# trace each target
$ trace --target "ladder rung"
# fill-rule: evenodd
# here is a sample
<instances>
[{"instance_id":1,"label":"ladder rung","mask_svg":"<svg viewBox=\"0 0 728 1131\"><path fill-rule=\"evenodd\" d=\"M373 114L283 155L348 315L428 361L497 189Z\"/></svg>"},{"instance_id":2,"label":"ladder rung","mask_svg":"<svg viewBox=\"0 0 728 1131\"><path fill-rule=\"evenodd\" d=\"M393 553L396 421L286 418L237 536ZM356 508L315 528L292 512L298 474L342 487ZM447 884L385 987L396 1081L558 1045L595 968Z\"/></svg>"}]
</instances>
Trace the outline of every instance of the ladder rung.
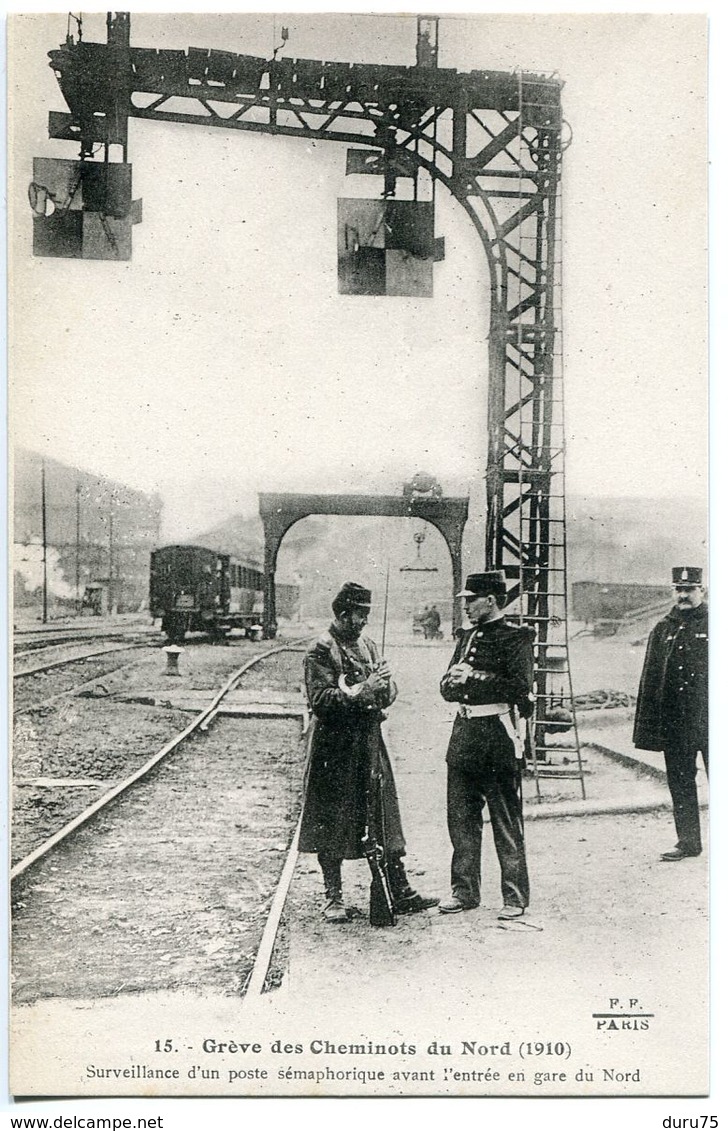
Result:
<instances>
[{"instance_id":1,"label":"ladder rung","mask_svg":"<svg viewBox=\"0 0 728 1131\"><path fill-rule=\"evenodd\" d=\"M562 475L561 470L555 473L547 469L535 468L523 465L523 472L518 468L511 468L503 471L503 483L509 485L519 484L528 486L537 485L544 486L544 496L550 499L565 499L564 494L545 489L548 485L548 480Z\"/></svg>"},{"instance_id":2,"label":"ladder rung","mask_svg":"<svg viewBox=\"0 0 728 1131\"><path fill-rule=\"evenodd\" d=\"M537 435L535 444L539 452L556 452L561 453L564 449L564 444L563 439L560 441L554 441L550 436L551 442L548 444L538 442L539 437ZM523 438L522 434L518 436L511 430L510 437L515 445L531 454L534 445L530 438L527 440ZM519 419L519 424L530 426L534 426L534 421ZM555 424L551 426L552 429L563 429L564 426L560 424ZM513 455L514 447L507 447L508 454Z\"/></svg>"},{"instance_id":3,"label":"ladder rung","mask_svg":"<svg viewBox=\"0 0 728 1131\"><path fill-rule=\"evenodd\" d=\"M552 759L544 758L544 754L548 754L548 749L538 749L538 757L536 760L536 766L552 766L555 768L560 767L565 770L572 769L580 763L579 758L570 758ZM580 765L586 765L587 759L583 758ZM573 753L579 753L579 751L573 751Z\"/></svg>"},{"instance_id":4,"label":"ladder rung","mask_svg":"<svg viewBox=\"0 0 728 1131\"><path fill-rule=\"evenodd\" d=\"M564 443L562 438L561 442L547 444L538 444L538 450L551 452L556 451L561 453L564 449ZM532 427L538 426L538 422L528 419L519 418L518 423L523 426ZM553 423L550 427L550 431L557 430L564 430L565 426L559 423ZM522 445L530 450L533 444L524 441Z\"/></svg>"},{"instance_id":5,"label":"ladder rung","mask_svg":"<svg viewBox=\"0 0 728 1131\"><path fill-rule=\"evenodd\" d=\"M571 746L567 747L555 746L550 746L536 745L535 749L537 752L558 753L580 753L580 748Z\"/></svg>"},{"instance_id":6,"label":"ladder rung","mask_svg":"<svg viewBox=\"0 0 728 1131\"><path fill-rule=\"evenodd\" d=\"M542 755L536 759L536 765L541 766L548 766L549 768L562 770L563 772L574 771L580 764L577 759L565 759L557 761L546 759ZM582 767L586 762L585 760L581 762Z\"/></svg>"},{"instance_id":7,"label":"ladder rung","mask_svg":"<svg viewBox=\"0 0 728 1131\"><path fill-rule=\"evenodd\" d=\"M542 605L546 598L557 600L563 605L565 604L565 595L562 593L555 593L545 590L528 589L522 592L522 596L525 598L529 597L534 598L534 603ZM523 614L528 616L529 614Z\"/></svg>"},{"instance_id":8,"label":"ladder rung","mask_svg":"<svg viewBox=\"0 0 728 1131\"><path fill-rule=\"evenodd\" d=\"M570 770L563 771L553 767L545 768L540 767L534 771L534 777L545 777L571 779L582 779L586 771L579 771L575 772Z\"/></svg>"},{"instance_id":9,"label":"ladder rung","mask_svg":"<svg viewBox=\"0 0 728 1131\"><path fill-rule=\"evenodd\" d=\"M536 379L536 373L526 373L511 361L509 363L509 371L505 377L520 377L524 381L529 381L531 385L535 385ZM552 405L564 405L564 397L548 397L548 403ZM551 421L552 428L565 428L565 424L560 421ZM551 381L553 386L558 381L563 381L563 377L553 377ZM522 422L526 424L531 424L535 422L529 419ZM544 421L537 421L536 423L540 426Z\"/></svg>"}]
</instances>

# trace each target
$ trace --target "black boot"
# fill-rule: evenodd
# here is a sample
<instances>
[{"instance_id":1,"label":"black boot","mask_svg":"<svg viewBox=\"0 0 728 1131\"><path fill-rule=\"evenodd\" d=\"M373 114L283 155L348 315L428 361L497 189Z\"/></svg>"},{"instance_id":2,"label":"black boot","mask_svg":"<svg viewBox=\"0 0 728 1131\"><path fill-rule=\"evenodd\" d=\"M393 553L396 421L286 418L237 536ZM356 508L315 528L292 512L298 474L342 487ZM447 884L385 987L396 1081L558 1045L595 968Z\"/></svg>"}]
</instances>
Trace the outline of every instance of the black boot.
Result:
<instances>
[{"instance_id":1,"label":"black boot","mask_svg":"<svg viewBox=\"0 0 728 1131\"><path fill-rule=\"evenodd\" d=\"M327 922L340 923L348 921L348 916L343 902L342 893L341 859L319 853L318 858L323 877L326 900L322 913Z\"/></svg>"},{"instance_id":2,"label":"black boot","mask_svg":"<svg viewBox=\"0 0 728 1131\"><path fill-rule=\"evenodd\" d=\"M396 914L406 914L424 911L439 904L439 899L435 897L424 897L418 894L410 885L403 862L401 857L389 857L388 862L388 875Z\"/></svg>"}]
</instances>

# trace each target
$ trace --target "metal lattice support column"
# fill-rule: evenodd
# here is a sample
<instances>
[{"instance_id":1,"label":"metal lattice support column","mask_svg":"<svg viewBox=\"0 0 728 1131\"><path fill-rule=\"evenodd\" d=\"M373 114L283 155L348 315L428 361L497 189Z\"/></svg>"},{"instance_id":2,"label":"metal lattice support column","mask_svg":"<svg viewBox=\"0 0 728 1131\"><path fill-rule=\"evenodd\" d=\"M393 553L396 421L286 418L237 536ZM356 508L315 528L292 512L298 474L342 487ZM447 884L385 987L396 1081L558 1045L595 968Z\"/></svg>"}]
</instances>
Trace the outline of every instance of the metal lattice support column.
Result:
<instances>
[{"instance_id":1,"label":"metal lattice support column","mask_svg":"<svg viewBox=\"0 0 728 1131\"><path fill-rule=\"evenodd\" d=\"M486 563L504 570L509 581L509 605L521 623L532 625L535 635L535 724L532 736L532 765L540 795L540 777L578 777L585 797L584 773L573 701L568 642L563 367L561 336L561 108L541 101L539 91L520 84L518 113L472 114L479 130L488 134L487 154L498 154L499 172L512 175L498 186L496 175L483 170L467 185L469 195L479 190L478 206L489 213L493 270L489 372Z\"/></svg>"}]
</instances>

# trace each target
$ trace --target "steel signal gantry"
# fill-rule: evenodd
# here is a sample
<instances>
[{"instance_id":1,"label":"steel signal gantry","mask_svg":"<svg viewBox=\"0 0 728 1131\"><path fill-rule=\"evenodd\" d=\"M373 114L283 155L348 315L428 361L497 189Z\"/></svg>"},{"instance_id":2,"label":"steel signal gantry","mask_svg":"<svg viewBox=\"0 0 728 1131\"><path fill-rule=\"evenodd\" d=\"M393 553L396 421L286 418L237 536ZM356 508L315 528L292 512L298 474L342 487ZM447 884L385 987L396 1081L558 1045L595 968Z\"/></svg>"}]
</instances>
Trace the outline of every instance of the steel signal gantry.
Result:
<instances>
[{"instance_id":1,"label":"steel signal gantry","mask_svg":"<svg viewBox=\"0 0 728 1131\"><path fill-rule=\"evenodd\" d=\"M419 28L418 65L410 67L252 56L210 49L160 50L130 46L128 14L109 15L107 44L68 39L49 56L70 112L50 114L49 137L79 144L81 159L101 145L108 161L116 146L125 162L129 118L332 141L381 154L383 175L391 193L393 177L426 174L450 191L467 213L483 245L490 277L490 326L488 356L488 414L486 566L503 568L510 583L509 596L522 620L536 629L538 704L554 701L553 672L561 682L568 677L568 643L566 637L566 555L561 327L560 187L563 144L562 81L553 75L479 70L465 73L437 66L437 29ZM539 705L536 743L544 747L544 709ZM560 698L571 701L569 681Z\"/></svg>"}]
</instances>

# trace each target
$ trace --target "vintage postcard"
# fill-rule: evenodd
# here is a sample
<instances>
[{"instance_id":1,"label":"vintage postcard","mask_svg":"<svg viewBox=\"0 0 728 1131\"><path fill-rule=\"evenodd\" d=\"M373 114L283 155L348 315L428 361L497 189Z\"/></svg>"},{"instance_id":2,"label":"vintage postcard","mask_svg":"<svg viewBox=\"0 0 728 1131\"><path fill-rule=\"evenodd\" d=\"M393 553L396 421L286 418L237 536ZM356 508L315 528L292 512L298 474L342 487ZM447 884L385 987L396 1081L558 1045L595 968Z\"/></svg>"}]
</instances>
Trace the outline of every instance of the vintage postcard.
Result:
<instances>
[{"instance_id":1,"label":"vintage postcard","mask_svg":"<svg viewBox=\"0 0 728 1131\"><path fill-rule=\"evenodd\" d=\"M706 1097L709 1093L707 362L707 17L691 14L91 13L9 16L9 327L14 624L12 799L10 1088L15 1097Z\"/></svg>"}]
</instances>

